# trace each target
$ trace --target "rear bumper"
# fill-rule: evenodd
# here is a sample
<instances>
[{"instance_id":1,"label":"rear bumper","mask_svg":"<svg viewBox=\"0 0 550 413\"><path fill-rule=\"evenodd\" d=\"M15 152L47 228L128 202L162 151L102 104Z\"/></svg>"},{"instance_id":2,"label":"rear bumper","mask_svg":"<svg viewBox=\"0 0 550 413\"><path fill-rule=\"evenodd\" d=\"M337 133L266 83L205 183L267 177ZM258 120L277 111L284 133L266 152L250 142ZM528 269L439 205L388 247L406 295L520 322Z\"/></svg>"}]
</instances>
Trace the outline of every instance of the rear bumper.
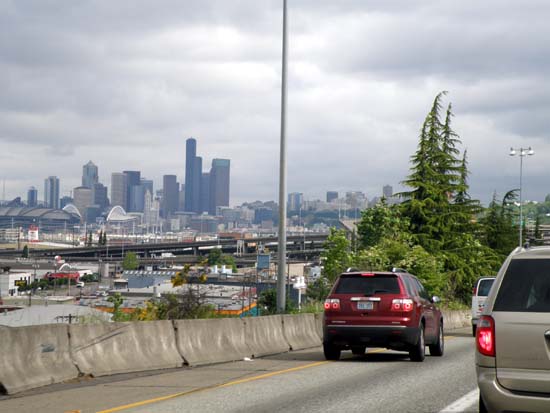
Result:
<instances>
[{"instance_id":1,"label":"rear bumper","mask_svg":"<svg viewBox=\"0 0 550 413\"><path fill-rule=\"evenodd\" d=\"M362 326L340 325L329 325L324 325L324 333L323 342L343 347L355 345L362 345L368 347L385 347L400 350L406 350L411 346L417 343L419 336L420 329L417 327L410 327L393 325L387 326Z\"/></svg>"},{"instance_id":2,"label":"rear bumper","mask_svg":"<svg viewBox=\"0 0 550 413\"><path fill-rule=\"evenodd\" d=\"M538 396L531 393L523 393L513 392L501 386L496 377L496 369L476 366L480 394L489 412L542 412L540 413L550 412L550 397L545 397L545 395Z\"/></svg>"}]
</instances>

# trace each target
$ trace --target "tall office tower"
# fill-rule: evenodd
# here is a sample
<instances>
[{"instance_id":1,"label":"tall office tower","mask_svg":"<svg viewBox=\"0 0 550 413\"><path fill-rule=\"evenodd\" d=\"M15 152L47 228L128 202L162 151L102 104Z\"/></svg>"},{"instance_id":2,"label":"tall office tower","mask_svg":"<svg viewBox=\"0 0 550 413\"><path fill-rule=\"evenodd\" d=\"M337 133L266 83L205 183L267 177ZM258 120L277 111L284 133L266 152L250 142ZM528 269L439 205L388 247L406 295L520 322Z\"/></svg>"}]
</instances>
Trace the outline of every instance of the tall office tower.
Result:
<instances>
[{"instance_id":1,"label":"tall office tower","mask_svg":"<svg viewBox=\"0 0 550 413\"><path fill-rule=\"evenodd\" d=\"M154 193L154 189L153 180L150 180L145 178L141 178L140 183L140 184L144 186L145 190L145 192L148 191L153 195Z\"/></svg>"},{"instance_id":2,"label":"tall office tower","mask_svg":"<svg viewBox=\"0 0 550 413\"><path fill-rule=\"evenodd\" d=\"M393 190L392 186L388 185L384 185L386 186L383 186L383 195L387 200L387 198L391 198L393 195Z\"/></svg>"},{"instance_id":3,"label":"tall office tower","mask_svg":"<svg viewBox=\"0 0 550 413\"><path fill-rule=\"evenodd\" d=\"M94 184L98 183L98 167L90 161L83 166L82 181L82 187L93 188Z\"/></svg>"},{"instance_id":4,"label":"tall office tower","mask_svg":"<svg viewBox=\"0 0 550 413\"><path fill-rule=\"evenodd\" d=\"M186 153L185 176L185 211L193 212L193 201L192 203L193 185L194 161L196 154L196 141L193 137L186 140Z\"/></svg>"},{"instance_id":5,"label":"tall office tower","mask_svg":"<svg viewBox=\"0 0 550 413\"><path fill-rule=\"evenodd\" d=\"M178 211L185 211L185 186L186 185L182 184L180 186L179 198L178 207Z\"/></svg>"},{"instance_id":6,"label":"tall office tower","mask_svg":"<svg viewBox=\"0 0 550 413\"><path fill-rule=\"evenodd\" d=\"M202 157L195 157L194 161L193 184L193 211L201 214L201 205L200 200L201 194L201 190L200 186L202 181Z\"/></svg>"},{"instance_id":7,"label":"tall office tower","mask_svg":"<svg viewBox=\"0 0 550 413\"><path fill-rule=\"evenodd\" d=\"M127 191L126 198L127 212L140 212L133 208L137 205L143 205L144 200L139 200L139 194L144 197L144 192L135 187L139 187L141 180L141 171L122 171L127 177Z\"/></svg>"},{"instance_id":8,"label":"tall office tower","mask_svg":"<svg viewBox=\"0 0 550 413\"><path fill-rule=\"evenodd\" d=\"M338 199L338 195L339 195L337 191L327 191L326 196L326 202L329 203L333 201Z\"/></svg>"},{"instance_id":9,"label":"tall office tower","mask_svg":"<svg viewBox=\"0 0 550 413\"><path fill-rule=\"evenodd\" d=\"M147 188L146 188L144 200L144 209L143 222L146 226L147 228L147 232L149 232L149 228L153 226L152 219L153 213L152 215L153 199L152 192Z\"/></svg>"},{"instance_id":10,"label":"tall office tower","mask_svg":"<svg viewBox=\"0 0 550 413\"><path fill-rule=\"evenodd\" d=\"M73 196L74 200L73 202L75 206L79 211L83 220L86 220L87 210L93 203L92 193L92 189L87 187L81 186L73 189Z\"/></svg>"},{"instance_id":11,"label":"tall office tower","mask_svg":"<svg viewBox=\"0 0 550 413\"><path fill-rule=\"evenodd\" d=\"M163 175L163 196L162 209L163 217L166 218L171 217L176 210L177 212L179 197L179 186L176 175Z\"/></svg>"},{"instance_id":12,"label":"tall office tower","mask_svg":"<svg viewBox=\"0 0 550 413\"><path fill-rule=\"evenodd\" d=\"M202 174L202 158L196 156L196 141L193 137L186 140L186 154L185 177L185 211L194 212L200 212L200 186Z\"/></svg>"},{"instance_id":13,"label":"tall office tower","mask_svg":"<svg viewBox=\"0 0 550 413\"><path fill-rule=\"evenodd\" d=\"M292 193L288 194L288 211L296 211L300 210L303 204L303 193L299 193L295 192L296 193Z\"/></svg>"},{"instance_id":14,"label":"tall office tower","mask_svg":"<svg viewBox=\"0 0 550 413\"><path fill-rule=\"evenodd\" d=\"M59 209L59 178L55 176L51 176L45 179L44 202L46 207L55 209Z\"/></svg>"},{"instance_id":15,"label":"tall office tower","mask_svg":"<svg viewBox=\"0 0 550 413\"><path fill-rule=\"evenodd\" d=\"M38 203L38 193L37 189L33 186L29 188L27 195L27 206L30 207L36 207Z\"/></svg>"},{"instance_id":16,"label":"tall office tower","mask_svg":"<svg viewBox=\"0 0 550 413\"><path fill-rule=\"evenodd\" d=\"M99 206L100 210L104 210L108 206L109 202L108 197L107 187L100 183L94 183L92 190L92 194L93 204Z\"/></svg>"},{"instance_id":17,"label":"tall office tower","mask_svg":"<svg viewBox=\"0 0 550 413\"><path fill-rule=\"evenodd\" d=\"M213 159L210 174L210 204L209 213L212 215L216 215L217 207L224 206L229 206L230 192L230 159Z\"/></svg>"},{"instance_id":18,"label":"tall office tower","mask_svg":"<svg viewBox=\"0 0 550 413\"><path fill-rule=\"evenodd\" d=\"M210 173L202 173L201 177L200 196L200 212L210 212Z\"/></svg>"},{"instance_id":19,"label":"tall office tower","mask_svg":"<svg viewBox=\"0 0 550 413\"><path fill-rule=\"evenodd\" d=\"M127 206L127 175L123 173L116 172L112 173L111 182L111 206L120 206L126 210Z\"/></svg>"}]
</instances>

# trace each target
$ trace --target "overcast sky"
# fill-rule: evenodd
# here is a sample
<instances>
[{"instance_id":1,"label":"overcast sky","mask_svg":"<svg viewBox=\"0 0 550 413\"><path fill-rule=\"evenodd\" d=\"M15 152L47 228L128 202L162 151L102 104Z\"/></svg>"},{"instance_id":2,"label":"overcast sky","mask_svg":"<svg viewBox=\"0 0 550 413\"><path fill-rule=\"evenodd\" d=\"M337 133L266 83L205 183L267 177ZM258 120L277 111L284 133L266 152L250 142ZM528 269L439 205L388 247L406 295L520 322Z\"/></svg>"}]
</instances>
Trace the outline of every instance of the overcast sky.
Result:
<instances>
[{"instance_id":1,"label":"overcast sky","mask_svg":"<svg viewBox=\"0 0 550 413\"><path fill-rule=\"evenodd\" d=\"M44 178L50 175L60 176L62 196L81 183L82 166L91 159L99 168L100 180L109 187L112 171L139 170L159 188L163 174L175 174L183 181L185 166L185 138L194 137L206 171L213 158L231 158L231 205L250 200L277 200L280 127L282 0L121 0L113 1L1 0L0 5L0 180L5 180L6 200L25 195L28 187L34 184L43 200ZM416 149L419 129L436 93L449 90L445 103L452 102L455 114L454 127L469 155L471 195L487 204L495 190L499 195L519 186L520 158L508 156L509 147L532 147L537 154L524 160L524 199L541 200L550 192L550 1L444 1L289 0L288 192L303 192L306 199L324 198L326 190L362 190L370 198L381 195L383 185L391 184L396 192L409 171L409 159Z\"/></svg>"}]
</instances>

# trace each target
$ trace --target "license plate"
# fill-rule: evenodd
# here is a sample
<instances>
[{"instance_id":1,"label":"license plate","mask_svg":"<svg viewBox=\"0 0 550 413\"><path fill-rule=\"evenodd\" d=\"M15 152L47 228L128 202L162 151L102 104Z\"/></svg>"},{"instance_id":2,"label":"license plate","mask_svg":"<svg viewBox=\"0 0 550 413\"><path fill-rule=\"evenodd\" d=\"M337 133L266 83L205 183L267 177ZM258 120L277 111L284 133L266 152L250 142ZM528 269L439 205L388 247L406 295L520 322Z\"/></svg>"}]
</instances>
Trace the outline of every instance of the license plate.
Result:
<instances>
[{"instance_id":1,"label":"license plate","mask_svg":"<svg viewBox=\"0 0 550 413\"><path fill-rule=\"evenodd\" d=\"M363 302L358 302L357 305L357 309L360 310L372 310L373 308L373 302L369 301L365 301Z\"/></svg>"}]
</instances>

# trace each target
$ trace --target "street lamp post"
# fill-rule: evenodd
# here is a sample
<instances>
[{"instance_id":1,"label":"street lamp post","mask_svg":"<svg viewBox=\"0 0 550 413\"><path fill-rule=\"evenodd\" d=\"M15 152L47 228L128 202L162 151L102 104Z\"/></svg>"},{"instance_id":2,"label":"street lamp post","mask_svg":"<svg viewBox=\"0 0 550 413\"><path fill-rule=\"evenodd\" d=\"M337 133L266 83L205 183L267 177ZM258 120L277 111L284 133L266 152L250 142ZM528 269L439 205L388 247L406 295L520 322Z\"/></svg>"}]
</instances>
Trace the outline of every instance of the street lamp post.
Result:
<instances>
[{"instance_id":1,"label":"street lamp post","mask_svg":"<svg viewBox=\"0 0 550 413\"><path fill-rule=\"evenodd\" d=\"M523 246L522 245L522 238L523 222L522 199L522 175L523 161L523 157L530 156L534 155L534 150L530 147L526 148L510 148L510 152L509 155L512 156L519 155L520 159L520 175L519 198L519 209L520 213L519 226L519 247Z\"/></svg>"}]
</instances>

